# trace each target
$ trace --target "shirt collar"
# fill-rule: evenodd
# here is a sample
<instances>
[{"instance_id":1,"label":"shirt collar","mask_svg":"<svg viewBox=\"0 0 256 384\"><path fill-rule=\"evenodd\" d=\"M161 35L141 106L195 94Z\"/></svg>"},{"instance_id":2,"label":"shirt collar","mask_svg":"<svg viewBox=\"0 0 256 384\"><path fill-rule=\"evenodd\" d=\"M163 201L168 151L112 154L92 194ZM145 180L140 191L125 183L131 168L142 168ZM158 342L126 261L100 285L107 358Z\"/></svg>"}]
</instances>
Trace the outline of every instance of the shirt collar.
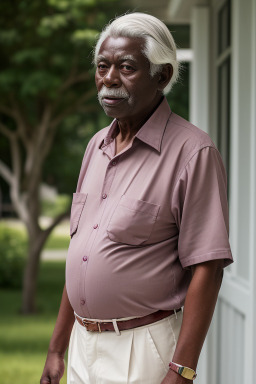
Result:
<instances>
[{"instance_id":1,"label":"shirt collar","mask_svg":"<svg viewBox=\"0 0 256 384\"><path fill-rule=\"evenodd\" d=\"M159 152L161 151L161 145L164 132L168 121L172 112L166 98L164 98L158 107L155 111L146 122L140 129L135 136L136 137L145 143L149 145L155 149ZM103 148L109 145L117 135L117 121L115 118L109 127L107 134L104 139L100 144L99 148Z\"/></svg>"},{"instance_id":2,"label":"shirt collar","mask_svg":"<svg viewBox=\"0 0 256 384\"><path fill-rule=\"evenodd\" d=\"M142 141L149 145L155 149L159 152L161 151L161 147L163 135L168 121L172 112L165 96L161 103L155 111L146 122L140 129L135 136Z\"/></svg>"},{"instance_id":3,"label":"shirt collar","mask_svg":"<svg viewBox=\"0 0 256 384\"><path fill-rule=\"evenodd\" d=\"M99 149L106 147L112 142L117 135L118 125L117 126L117 121L115 118L109 126L108 129L107 134L103 140L101 142L99 146Z\"/></svg>"}]
</instances>

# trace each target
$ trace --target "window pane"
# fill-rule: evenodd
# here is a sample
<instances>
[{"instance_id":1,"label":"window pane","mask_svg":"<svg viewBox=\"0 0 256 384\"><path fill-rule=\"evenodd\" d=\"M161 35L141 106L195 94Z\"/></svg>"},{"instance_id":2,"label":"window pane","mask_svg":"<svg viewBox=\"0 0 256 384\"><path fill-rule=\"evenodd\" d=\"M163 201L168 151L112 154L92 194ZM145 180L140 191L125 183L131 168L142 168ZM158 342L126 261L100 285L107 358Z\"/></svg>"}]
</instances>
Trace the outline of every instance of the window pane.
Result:
<instances>
[{"instance_id":1,"label":"window pane","mask_svg":"<svg viewBox=\"0 0 256 384\"><path fill-rule=\"evenodd\" d=\"M227 1L220 10L218 14L218 55L219 55L226 49L230 46L231 42L231 16L230 1Z\"/></svg>"}]
</instances>

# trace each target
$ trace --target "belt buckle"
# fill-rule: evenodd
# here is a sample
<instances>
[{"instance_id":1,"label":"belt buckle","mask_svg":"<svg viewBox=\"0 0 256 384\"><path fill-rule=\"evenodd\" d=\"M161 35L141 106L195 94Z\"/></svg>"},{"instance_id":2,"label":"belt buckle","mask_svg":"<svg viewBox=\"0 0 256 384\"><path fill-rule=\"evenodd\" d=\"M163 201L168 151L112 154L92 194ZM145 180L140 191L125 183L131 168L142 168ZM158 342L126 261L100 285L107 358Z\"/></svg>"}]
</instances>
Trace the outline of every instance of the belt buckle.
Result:
<instances>
[{"instance_id":1,"label":"belt buckle","mask_svg":"<svg viewBox=\"0 0 256 384\"><path fill-rule=\"evenodd\" d=\"M91 330L87 328L92 324L96 324L98 328L99 333L102 333L101 329L100 324L99 322L91 321L86 319L82 319L83 326L84 326L87 330L88 331L94 332Z\"/></svg>"}]
</instances>

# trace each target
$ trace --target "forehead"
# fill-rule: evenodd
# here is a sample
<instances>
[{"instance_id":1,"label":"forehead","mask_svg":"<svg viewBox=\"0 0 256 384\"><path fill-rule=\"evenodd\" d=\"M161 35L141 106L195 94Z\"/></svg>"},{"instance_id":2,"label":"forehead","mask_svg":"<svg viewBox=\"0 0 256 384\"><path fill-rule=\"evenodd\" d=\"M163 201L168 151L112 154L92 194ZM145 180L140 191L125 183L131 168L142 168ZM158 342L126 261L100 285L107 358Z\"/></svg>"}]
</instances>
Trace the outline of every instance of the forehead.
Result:
<instances>
[{"instance_id":1,"label":"forehead","mask_svg":"<svg viewBox=\"0 0 256 384\"><path fill-rule=\"evenodd\" d=\"M132 60L149 62L145 56L142 52L144 45L144 40L140 38L120 37L107 37L103 42L99 50L98 55L98 59L106 58L107 60L112 59L119 59L126 58Z\"/></svg>"}]
</instances>

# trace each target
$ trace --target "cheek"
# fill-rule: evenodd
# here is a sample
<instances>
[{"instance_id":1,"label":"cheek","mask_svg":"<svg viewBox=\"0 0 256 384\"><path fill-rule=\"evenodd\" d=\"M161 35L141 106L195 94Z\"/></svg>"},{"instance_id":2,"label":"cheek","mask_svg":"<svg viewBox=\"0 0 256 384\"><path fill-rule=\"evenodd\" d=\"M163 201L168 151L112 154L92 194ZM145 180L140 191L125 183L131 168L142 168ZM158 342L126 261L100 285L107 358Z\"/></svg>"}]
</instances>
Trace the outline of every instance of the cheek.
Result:
<instances>
[{"instance_id":1,"label":"cheek","mask_svg":"<svg viewBox=\"0 0 256 384\"><path fill-rule=\"evenodd\" d=\"M102 79L99 75L98 76L96 72L95 77L95 82L97 90L101 90L100 89L102 86Z\"/></svg>"}]
</instances>

